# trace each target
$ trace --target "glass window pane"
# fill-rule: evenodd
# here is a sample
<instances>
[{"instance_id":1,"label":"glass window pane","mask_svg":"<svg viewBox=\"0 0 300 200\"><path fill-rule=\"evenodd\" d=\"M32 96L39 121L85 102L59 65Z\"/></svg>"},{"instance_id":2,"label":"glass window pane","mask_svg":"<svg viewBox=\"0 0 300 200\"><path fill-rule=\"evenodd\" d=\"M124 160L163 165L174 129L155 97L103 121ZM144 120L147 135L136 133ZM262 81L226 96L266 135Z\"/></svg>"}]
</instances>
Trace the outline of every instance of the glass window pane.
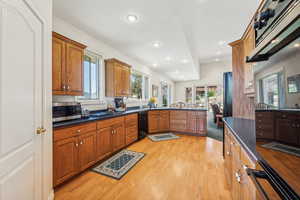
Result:
<instances>
[{"instance_id":1,"label":"glass window pane","mask_svg":"<svg viewBox=\"0 0 300 200\"><path fill-rule=\"evenodd\" d=\"M195 103L202 107L205 107L206 105L206 96L205 87L196 87L196 92Z\"/></svg>"},{"instance_id":2,"label":"glass window pane","mask_svg":"<svg viewBox=\"0 0 300 200\"><path fill-rule=\"evenodd\" d=\"M279 93L278 78L278 74L275 74L263 79L262 82L263 100L265 104L272 105L276 107L278 107L279 103Z\"/></svg>"},{"instance_id":3,"label":"glass window pane","mask_svg":"<svg viewBox=\"0 0 300 200\"><path fill-rule=\"evenodd\" d=\"M84 96L88 98L89 98L90 92L90 64L89 60L85 60L84 63Z\"/></svg>"},{"instance_id":4,"label":"glass window pane","mask_svg":"<svg viewBox=\"0 0 300 200\"><path fill-rule=\"evenodd\" d=\"M149 78L147 77L145 77L144 82L144 91L145 99L149 99Z\"/></svg>"},{"instance_id":5,"label":"glass window pane","mask_svg":"<svg viewBox=\"0 0 300 200\"><path fill-rule=\"evenodd\" d=\"M192 103L192 89L193 88L189 87L185 89L185 99L186 103Z\"/></svg>"},{"instance_id":6,"label":"glass window pane","mask_svg":"<svg viewBox=\"0 0 300 200\"><path fill-rule=\"evenodd\" d=\"M137 73L132 73L131 76L131 83L132 97L135 98L141 99L142 97L142 75L136 74Z\"/></svg>"}]
</instances>

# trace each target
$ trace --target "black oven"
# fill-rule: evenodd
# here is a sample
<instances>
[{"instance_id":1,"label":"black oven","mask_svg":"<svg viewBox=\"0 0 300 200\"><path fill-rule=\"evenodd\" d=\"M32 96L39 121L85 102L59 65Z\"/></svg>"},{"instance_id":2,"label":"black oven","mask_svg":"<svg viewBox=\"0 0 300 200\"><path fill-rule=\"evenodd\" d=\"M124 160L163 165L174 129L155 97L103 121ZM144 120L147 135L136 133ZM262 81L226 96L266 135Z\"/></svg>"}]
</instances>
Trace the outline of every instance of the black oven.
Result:
<instances>
[{"instance_id":1,"label":"black oven","mask_svg":"<svg viewBox=\"0 0 300 200\"><path fill-rule=\"evenodd\" d=\"M53 115L53 122L57 122L81 118L81 104L76 102L62 102L60 103L53 103L52 111Z\"/></svg>"}]
</instances>

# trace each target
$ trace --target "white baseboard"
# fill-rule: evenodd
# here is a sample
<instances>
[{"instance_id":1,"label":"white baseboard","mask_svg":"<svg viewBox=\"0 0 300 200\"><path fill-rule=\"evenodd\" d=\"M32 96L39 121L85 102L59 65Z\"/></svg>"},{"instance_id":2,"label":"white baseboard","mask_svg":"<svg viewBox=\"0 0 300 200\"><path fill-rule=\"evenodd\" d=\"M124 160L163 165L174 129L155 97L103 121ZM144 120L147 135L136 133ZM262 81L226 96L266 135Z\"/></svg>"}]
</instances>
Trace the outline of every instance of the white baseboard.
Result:
<instances>
[{"instance_id":1,"label":"white baseboard","mask_svg":"<svg viewBox=\"0 0 300 200\"><path fill-rule=\"evenodd\" d=\"M52 190L49 195L48 198L48 200L54 200L54 190Z\"/></svg>"}]
</instances>

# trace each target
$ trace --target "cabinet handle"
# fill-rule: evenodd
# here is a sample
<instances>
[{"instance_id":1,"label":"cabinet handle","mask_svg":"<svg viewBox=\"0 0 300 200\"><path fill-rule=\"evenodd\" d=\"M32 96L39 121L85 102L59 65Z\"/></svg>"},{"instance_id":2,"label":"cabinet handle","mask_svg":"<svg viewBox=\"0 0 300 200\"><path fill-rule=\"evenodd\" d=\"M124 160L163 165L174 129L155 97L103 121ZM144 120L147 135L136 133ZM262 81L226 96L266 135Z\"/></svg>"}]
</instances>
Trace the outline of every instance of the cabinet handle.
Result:
<instances>
[{"instance_id":1,"label":"cabinet handle","mask_svg":"<svg viewBox=\"0 0 300 200\"><path fill-rule=\"evenodd\" d=\"M77 148L79 146L77 142L75 145Z\"/></svg>"},{"instance_id":2,"label":"cabinet handle","mask_svg":"<svg viewBox=\"0 0 300 200\"><path fill-rule=\"evenodd\" d=\"M84 144L83 143L83 141L80 141L80 145Z\"/></svg>"},{"instance_id":3,"label":"cabinet handle","mask_svg":"<svg viewBox=\"0 0 300 200\"><path fill-rule=\"evenodd\" d=\"M230 155L230 152L228 151L225 153L228 155Z\"/></svg>"},{"instance_id":4,"label":"cabinet handle","mask_svg":"<svg viewBox=\"0 0 300 200\"><path fill-rule=\"evenodd\" d=\"M80 128L78 131L77 129L77 133L80 133L81 132Z\"/></svg>"},{"instance_id":5,"label":"cabinet handle","mask_svg":"<svg viewBox=\"0 0 300 200\"><path fill-rule=\"evenodd\" d=\"M63 90L66 90L66 86L64 84L62 87Z\"/></svg>"},{"instance_id":6,"label":"cabinet handle","mask_svg":"<svg viewBox=\"0 0 300 200\"><path fill-rule=\"evenodd\" d=\"M67 90L71 89L70 88L69 84L67 87Z\"/></svg>"}]
</instances>

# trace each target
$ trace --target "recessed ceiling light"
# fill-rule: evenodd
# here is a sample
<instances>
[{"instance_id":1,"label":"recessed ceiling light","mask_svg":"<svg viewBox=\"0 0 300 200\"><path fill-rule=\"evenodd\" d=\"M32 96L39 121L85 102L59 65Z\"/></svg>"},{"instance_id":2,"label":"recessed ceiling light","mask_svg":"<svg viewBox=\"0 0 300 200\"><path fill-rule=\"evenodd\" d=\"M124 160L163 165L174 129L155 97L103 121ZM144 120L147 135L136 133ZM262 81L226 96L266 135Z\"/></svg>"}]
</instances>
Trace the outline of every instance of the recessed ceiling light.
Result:
<instances>
[{"instance_id":1,"label":"recessed ceiling light","mask_svg":"<svg viewBox=\"0 0 300 200\"><path fill-rule=\"evenodd\" d=\"M216 63L217 62L221 60L218 58L215 59Z\"/></svg>"},{"instance_id":2,"label":"recessed ceiling light","mask_svg":"<svg viewBox=\"0 0 300 200\"><path fill-rule=\"evenodd\" d=\"M185 64L189 62L189 60L185 59L184 58L181 62Z\"/></svg>"},{"instance_id":3,"label":"recessed ceiling light","mask_svg":"<svg viewBox=\"0 0 300 200\"><path fill-rule=\"evenodd\" d=\"M300 47L300 43L297 43L293 45L296 49L297 48Z\"/></svg>"},{"instance_id":4,"label":"recessed ceiling light","mask_svg":"<svg viewBox=\"0 0 300 200\"><path fill-rule=\"evenodd\" d=\"M157 63L153 63L152 66L156 68L158 65Z\"/></svg>"},{"instance_id":5,"label":"recessed ceiling light","mask_svg":"<svg viewBox=\"0 0 300 200\"><path fill-rule=\"evenodd\" d=\"M169 56L168 56L164 59L167 61L171 61L171 57Z\"/></svg>"},{"instance_id":6,"label":"recessed ceiling light","mask_svg":"<svg viewBox=\"0 0 300 200\"><path fill-rule=\"evenodd\" d=\"M217 51L216 53L217 55L221 55L221 51Z\"/></svg>"},{"instance_id":7,"label":"recessed ceiling light","mask_svg":"<svg viewBox=\"0 0 300 200\"><path fill-rule=\"evenodd\" d=\"M134 23L138 22L138 16L133 14L128 14L126 18L129 23Z\"/></svg>"},{"instance_id":8,"label":"recessed ceiling light","mask_svg":"<svg viewBox=\"0 0 300 200\"><path fill-rule=\"evenodd\" d=\"M159 48L162 46L162 43L159 41L155 41L155 43L154 41L152 45L154 46L152 47Z\"/></svg>"}]
</instances>

